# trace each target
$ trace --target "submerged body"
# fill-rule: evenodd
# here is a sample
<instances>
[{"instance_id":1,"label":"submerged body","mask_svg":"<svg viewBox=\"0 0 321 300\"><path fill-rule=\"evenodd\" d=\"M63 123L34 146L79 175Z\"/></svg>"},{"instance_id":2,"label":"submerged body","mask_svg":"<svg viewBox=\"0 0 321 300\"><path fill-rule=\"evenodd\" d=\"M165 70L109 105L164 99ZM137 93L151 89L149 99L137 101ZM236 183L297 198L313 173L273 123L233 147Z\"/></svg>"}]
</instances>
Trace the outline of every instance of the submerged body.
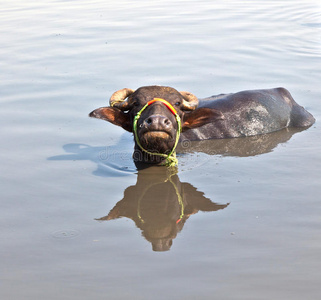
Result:
<instances>
[{"instance_id":1,"label":"submerged body","mask_svg":"<svg viewBox=\"0 0 321 300\"><path fill-rule=\"evenodd\" d=\"M222 138L232 138L259 135L277 131L287 127L307 127L312 125L315 121L314 117L302 107L296 103L289 92L283 88L276 88L274 89L244 91L232 94L224 94L199 100L199 107L216 109L222 112L224 118L197 128L186 131L181 136L181 140L202 140Z\"/></svg>"}]
</instances>

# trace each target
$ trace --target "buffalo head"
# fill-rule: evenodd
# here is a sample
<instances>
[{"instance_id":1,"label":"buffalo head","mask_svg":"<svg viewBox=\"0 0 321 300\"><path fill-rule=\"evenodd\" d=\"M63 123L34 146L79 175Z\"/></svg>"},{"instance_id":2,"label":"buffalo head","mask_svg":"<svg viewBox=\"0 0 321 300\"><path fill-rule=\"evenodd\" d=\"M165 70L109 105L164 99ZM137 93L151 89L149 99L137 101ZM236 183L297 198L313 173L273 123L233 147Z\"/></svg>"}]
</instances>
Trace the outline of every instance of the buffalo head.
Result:
<instances>
[{"instance_id":1,"label":"buffalo head","mask_svg":"<svg viewBox=\"0 0 321 300\"><path fill-rule=\"evenodd\" d=\"M135 147L134 158L135 162L142 162L159 163L164 160L163 156L156 155L161 154L166 155L172 151L178 138L177 131L179 130L184 131L201 126L210 122L223 118L222 113L214 109L204 108L197 108L198 104L198 100L196 96L188 92L179 92L173 88L160 86L149 86L140 88L135 91L127 88L117 91L110 97L110 107L102 107L93 111L88 115L91 117L102 119L121 127L130 132L135 131ZM134 120L138 113L140 116L133 128ZM150 102L155 99L166 100ZM152 104L145 107L148 102ZM180 121L178 124L177 117Z\"/></svg>"}]
</instances>

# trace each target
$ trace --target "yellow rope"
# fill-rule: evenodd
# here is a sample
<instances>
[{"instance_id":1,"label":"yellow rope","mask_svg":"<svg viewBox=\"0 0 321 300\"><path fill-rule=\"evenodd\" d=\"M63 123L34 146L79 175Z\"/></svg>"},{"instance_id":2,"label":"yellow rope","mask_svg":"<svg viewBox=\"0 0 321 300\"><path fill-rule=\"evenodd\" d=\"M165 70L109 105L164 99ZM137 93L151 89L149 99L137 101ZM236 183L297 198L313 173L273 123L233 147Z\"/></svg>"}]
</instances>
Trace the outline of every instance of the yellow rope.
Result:
<instances>
[{"instance_id":1,"label":"yellow rope","mask_svg":"<svg viewBox=\"0 0 321 300\"><path fill-rule=\"evenodd\" d=\"M133 125L133 129L136 141L138 145L141 149L143 151L150 155L154 155L164 157L166 162L161 165L164 165L170 167L176 166L178 163L178 159L177 161L175 150L180 136L181 130L181 120L177 112L174 108L170 103L163 99L158 98L154 98L154 99L148 102L136 115L134 119ZM154 153L147 150L143 148L139 140L137 132L137 123L143 111L151 104L155 102L155 101L159 101L166 105L166 106L175 116L178 126L178 128L176 134L176 138L174 146L169 154L158 153Z\"/></svg>"}]
</instances>

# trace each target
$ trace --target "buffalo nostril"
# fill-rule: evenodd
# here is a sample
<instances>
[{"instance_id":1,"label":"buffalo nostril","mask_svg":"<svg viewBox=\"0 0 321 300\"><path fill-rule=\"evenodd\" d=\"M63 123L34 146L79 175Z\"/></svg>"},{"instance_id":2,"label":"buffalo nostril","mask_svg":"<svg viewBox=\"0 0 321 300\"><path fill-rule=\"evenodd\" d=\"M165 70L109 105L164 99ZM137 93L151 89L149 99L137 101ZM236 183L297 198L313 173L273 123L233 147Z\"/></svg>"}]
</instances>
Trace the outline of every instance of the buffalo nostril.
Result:
<instances>
[{"instance_id":1,"label":"buffalo nostril","mask_svg":"<svg viewBox=\"0 0 321 300\"><path fill-rule=\"evenodd\" d=\"M155 129L159 129L167 127L169 127L173 124L172 123L169 118L159 115L152 115L145 119L143 123L147 127Z\"/></svg>"},{"instance_id":2,"label":"buffalo nostril","mask_svg":"<svg viewBox=\"0 0 321 300\"><path fill-rule=\"evenodd\" d=\"M163 121L166 126L169 126L171 124L170 120L166 118L167 119L163 119L165 120Z\"/></svg>"}]
</instances>

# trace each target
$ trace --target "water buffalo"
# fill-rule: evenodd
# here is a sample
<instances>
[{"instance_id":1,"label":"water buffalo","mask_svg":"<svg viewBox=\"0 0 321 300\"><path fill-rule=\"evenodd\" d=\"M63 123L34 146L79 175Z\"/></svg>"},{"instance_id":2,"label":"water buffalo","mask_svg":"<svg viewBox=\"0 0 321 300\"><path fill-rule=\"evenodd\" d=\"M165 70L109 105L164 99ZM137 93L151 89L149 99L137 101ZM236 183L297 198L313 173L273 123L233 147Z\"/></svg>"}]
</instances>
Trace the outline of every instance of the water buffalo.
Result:
<instances>
[{"instance_id":1,"label":"water buffalo","mask_svg":"<svg viewBox=\"0 0 321 300\"><path fill-rule=\"evenodd\" d=\"M198 100L196 96L188 92L179 92L173 88L161 86L147 86L139 88L135 91L127 88L115 92L110 99L110 106L99 108L91 112L89 116L105 120L117 125L134 134L135 146L133 157L136 163L171 164L177 164L174 150L179 140L201 140L244 137L264 134L280 130L287 127L307 127L312 125L315 121L314 117L302 107L296 103L289 92L284 88L244 91L231 94L223 94Z\"/></svg>"}]
</instances>

